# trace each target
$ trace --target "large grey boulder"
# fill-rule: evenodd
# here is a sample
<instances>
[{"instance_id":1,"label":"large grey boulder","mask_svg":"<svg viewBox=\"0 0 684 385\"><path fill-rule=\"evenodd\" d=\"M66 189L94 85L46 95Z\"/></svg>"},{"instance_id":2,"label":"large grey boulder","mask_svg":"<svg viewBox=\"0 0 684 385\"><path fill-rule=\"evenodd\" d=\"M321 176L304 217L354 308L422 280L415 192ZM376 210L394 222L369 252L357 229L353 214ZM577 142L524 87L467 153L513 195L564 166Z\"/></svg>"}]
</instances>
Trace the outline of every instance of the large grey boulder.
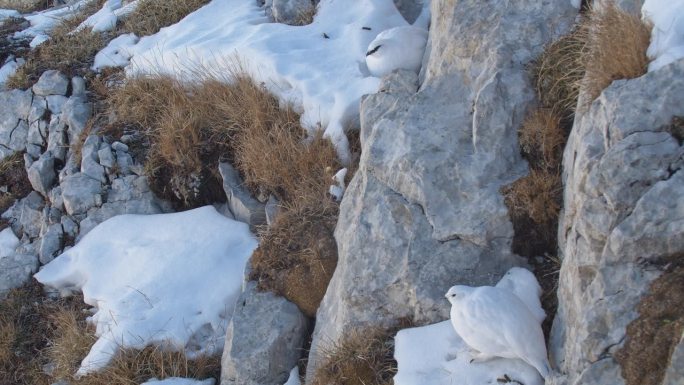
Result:
<instances>
[{"instance_id":1,"label":"large grey boulder","mask_svg":"<svg viewBox=\"0 0 684 385\"><path fill-rule=\"evenodd\" d=\"M636 79L615 81L585 110L578 113L564 153L564 204L559 231L559 247L562 259L558 294L559 304L549 347L553 361L565 373L569 384L621 385L625 383L613 354L622 348L626 338L626 326L638 316L636 307L654 279L661 274L658 263L661 258L684 254L684 153L679 139L671 136L672 117L684 115L684 60Z\"/></svg>"},{"instance_id":2,"label":"large grey boulder","mask_svg":"<svg viewBox=\"0 0 684 385\"><path fill-rule=\"evenodd\" d=\"M526 66L541 53L544 45L569 28L577 12L568 1L547 3L535 1L433 0L430 40L420 88L415 76L405 72L391 74L381 87L382 92L367 97L361 105L361 133L362 153L359 167L342 200L336 233L339 255L338 265L318 311L307 372L307 383L311 383L327 343L339 343L351 329L367 326L390 327L407 317L420 324L448 319L449 306L443 296L450 286L457 284L493 284L510 266L525 263L511 252L513 229L499 188L525 175L528 167L519 154L517 131L527 111L534 103L534 91L529 82Z\"/></svg>"},{"instance_id":3,"label":"large grey boulder","mask_svg":"<svg viewBox=\"0 0 684 385\"><path fill-rule=\"evenodd\" d=\"M66 95L69 83L69 79L62 73L56 70L48 70L42 74L36 84L34 84L32 88L34 93L41 96L56 95Z\"/></svg>"},{"instance_id":4,"label":"large grey boulder","mask_svg":"<svg viewBox=\"0 0 684 385\"><path fill-rule=\"evenodd\" d=\"M90 208L102 205L103 201L102 195L103 191L100 181L94 179L82 173L76 173L67 176L61 181L62 197L63 202L66 212L70 215L86 213Z\"/></svg>"},{"instance_id":5,"label":"large grey boulder","mask_svg":"<svg viewBox=\"0 0 684 385\"><path fill-rule=\"evenodd\" d=\"M302 354L303 345L308 333L308 320L296 305L269 292L258 292L255 282L248 282L244 290L238 299L227 333L222 362L221 385L282 385L287 381L290 371L297 363Z\"/></svg>"},{"instance_id":6,"label":"large grey boulder","mask_svg":"<svg viewBox=\"0 0 684 385\"><path fill-rule=\"evenodd\" d=\"M39 159L32 163L32 164L27 171L28 179L33 189L39 192L44 196L47 197L49 191L56 179L56 175L54 167L54 158L49 150L41 155Z\"/></svg>"},{"instance_id":7,"label":"large grey boulder","mask_svg":"<svg viewBox=\"0 0 684 385\"><path fill-rule=\"evenodd\" d=\"M246 223L252 226L261 225L266 223L266 218L265 205L254 198L244 186L238 172L228 163L219 163L219 172L223 179L223 186L227 199L228 205L236 220Z\"/></svg>"}]
</instances>

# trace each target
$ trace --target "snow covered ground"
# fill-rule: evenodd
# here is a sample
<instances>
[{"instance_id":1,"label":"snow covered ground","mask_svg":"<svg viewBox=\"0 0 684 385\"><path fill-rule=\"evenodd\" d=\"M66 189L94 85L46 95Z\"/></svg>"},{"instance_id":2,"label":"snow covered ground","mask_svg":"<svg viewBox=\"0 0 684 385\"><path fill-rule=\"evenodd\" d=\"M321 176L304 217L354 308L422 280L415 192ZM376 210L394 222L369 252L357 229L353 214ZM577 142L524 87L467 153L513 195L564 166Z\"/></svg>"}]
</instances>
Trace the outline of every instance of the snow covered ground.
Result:
<instances>
[{"instance_id":1,"label":"snow covered ground","mask_svg":"<svg viewBox=\"0 0 684 385\"><path fill-rule=\"evenodd\" d=\"M395 338L395 352L394 356L398 363L398 371L394 379L394 385L486 385L510 383L515 385L517 381L526 385L543 385L544 381L536 370L521 360L498 358L483 362L470 363L471 357L470 349L464 341L457 335L449 320L439 323L422 327L401 330Z\"/></svg>"},{"instance_id":2,"label":"snow covered ground","mask_svg":"<svg viewBox=\"0 0 684 385\"><path fill-rule=\"evenodd\" d=\"M247 225L224 217L210 206L179 213L152 215L122 215L107 220L92 230L74 247L64 252L34 276L39 282L60 290L64 294L78 290L83 292L85 302L97 310L89 320L96 325L96 333L99 338L83 361L78 373L82 374L105 367L119 347L142 348L151 344L164 346L176 350L183 349L190 357L199 353L213 354L221 351L224 343L225 328L233 310L234 302L241 289L245 264L257 244Z\"/></svg>"},{"instance_id":3,"label":"snow covered ground","mask_svg":"<svg viewBox=\"0 0 684 385\"><path fill-rule=\"evenodd\" d=\"M365 61L366 51L370 42L381 32L390 28L408 25L391 0L321 0L313 23L305 26L293 26L270 22L255 0L214 0L174 25L166 28L155 35L136 40L129 37L112 43L116 48L108 47L95 64L95 69L107 65L129 63L126 70L129 75L139 73L164 73L187 77L192 70L220 70L237 57L247 72L259 82L263 83L284 102L292 103L302 114L302 124L310 130L321 126L336 145L343 161L348 161L348 143L343 131L345 127L358 121L361 95L377 92L380 79L369 74Z\"/></svg>"}]
</instances>

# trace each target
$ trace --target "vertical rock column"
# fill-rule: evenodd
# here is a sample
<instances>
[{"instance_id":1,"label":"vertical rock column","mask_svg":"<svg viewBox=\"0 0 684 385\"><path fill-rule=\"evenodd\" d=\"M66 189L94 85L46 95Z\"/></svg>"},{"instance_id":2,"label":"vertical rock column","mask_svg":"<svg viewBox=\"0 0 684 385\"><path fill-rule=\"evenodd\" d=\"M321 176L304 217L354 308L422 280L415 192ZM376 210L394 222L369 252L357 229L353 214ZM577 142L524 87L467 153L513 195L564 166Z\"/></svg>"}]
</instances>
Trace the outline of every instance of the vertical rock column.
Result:
<instances>
[{"instance_id":1,"label":"vertical rock column","mask_svg":"<svg viewBox=\"0 0 684 385\"><path fill-rule=\"evenodd\" d=\"M669 258L684 254L684 154L681 144L682 135L673 124L673 118L684 115L684 61L680 61L636 79L615 81L586 110L578 112L564 155L564 205L559 232L559 244L562 260L559 287L559 308L552 330L551 353L560 370L565 373L569 384L624 384L620 368L614 357L625 341L626 326L638 316L636 307L652 281L661 273L661 264Z\"/></svg>"},{"instance_id":2,"label":"vertical rock column","mask_svg":"<svg viewBox=\"0 0 684 385\"><path fill-rule=\"evenodd\" d=\"M510 251L513 229L499 189L527 173L527 166L520 156L517 140L517 130L526 112L534 103L534 95L525 66L538 55L546 44L569 28L577 12L568 1L433 0L430 39L422 72L422 87L414 74L403 72L393 74L384 80L381 92L366 98L362 105L361 139L363 152L359 168L342 201L336 235L339 253L338 265L318 312L307 374L307 384L311 382L327 345L341 341L350 330L365 326L388 327L406 316L421 324L447 319L449 306L443 296L448 288L457 283L478 285L492 283L511 266L525 262Z\"/></svg>"}]
</instances>

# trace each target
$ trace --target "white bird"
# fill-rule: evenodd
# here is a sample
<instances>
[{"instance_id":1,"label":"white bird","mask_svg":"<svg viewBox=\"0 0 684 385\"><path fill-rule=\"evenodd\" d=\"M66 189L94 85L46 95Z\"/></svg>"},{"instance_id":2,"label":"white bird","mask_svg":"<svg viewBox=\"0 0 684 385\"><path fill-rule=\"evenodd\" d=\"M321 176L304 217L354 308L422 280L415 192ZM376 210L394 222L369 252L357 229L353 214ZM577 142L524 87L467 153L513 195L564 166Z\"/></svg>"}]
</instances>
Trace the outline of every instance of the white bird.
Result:
<instances>
[{"instance_id":1,"label":"white bird","mask_svg":"<svg viewBox=\"0 0 684 385\"><path fill-rule=\"evenodd\" d=\"M381 77L391 72L396 69L403 69L412 70L416 72L420 70L427 40L428 34L425 29L412 26L404 26L388 29L378 34L368 47L366 55L366 63L370 74L377 77Z\"/></svg>"},{"instance_id":2,"label":"white bird","mask_svg":"<svg viewBox=\"0 0 684 385\"><path fill-rule=\"evenodd\" d=\"M546 379L551 373L543 333L540 325L528 308L515 294L499 288L488 286L473 287L457 285L450 288L445 296L452 304L450 316L452 325L460 337L472 348L480 352L473 356L472 361L484 361L495 357L512 358L519 358L535 368Z\"/></svg>"},{"instance_id":3,"label":"white bird","mask_svg":"<svg viewBox=\"0 0 684 385\"><path fill-rule=\"evenodd\" d=\"M496 285L496 287L512 292L525 303L540 324L547 317L541 305L540 298L542 293L542 289L533 273L524 268L514 267L509 270L506 273Z\"/></svg>"},{"instance_id":4,"label":"white bird","mask_svg":"<svg viewBox=\"0 0 684 385\"><path fill-rule=\"evenodd\" d=\"M332 178L334 184L329 187L329 193L333 196L335 200L339 202L342 198L346 189L344 180L346 176L347 172L347 168L341 168Z\"/></svg>"}]
</instances>

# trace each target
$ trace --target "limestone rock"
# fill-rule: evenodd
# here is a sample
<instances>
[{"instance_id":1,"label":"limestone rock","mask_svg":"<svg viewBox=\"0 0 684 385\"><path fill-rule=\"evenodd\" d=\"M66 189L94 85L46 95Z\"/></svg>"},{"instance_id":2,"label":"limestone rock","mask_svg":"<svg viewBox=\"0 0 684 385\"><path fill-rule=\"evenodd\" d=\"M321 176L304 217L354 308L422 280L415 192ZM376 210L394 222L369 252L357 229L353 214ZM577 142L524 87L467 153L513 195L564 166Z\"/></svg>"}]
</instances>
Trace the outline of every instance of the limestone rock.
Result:
<instances>
[{"instance_id":1,"label":"limestone rock","mask_svg":"<svg viewBox=\"0 0 684 385\"><path fill-rule=\"evenodd\" d=\"M28 178L34 190L38 191L44 196L48 197L48 191L52 186L56 179L56 175L54 167L54 158L51 153L48 151L41 155L39 159L32 164L27 171Z\"/></svg>"},{"instance_id":2,"label":"limestone rock","mask_svg":"<svg viewBox=\"0 0 684 385\"><path fill-rule=\"evenodd\" d=\"M71 78L72 92L72 96L78 96L82 97L86 96L86 84L85 79L79 76L78 76Z\"/></svg>"},{"instance_id":3,"label":"limestone rock","mask_svg":"<svg viewBox=\"0 0 684 385\"><path fill-rule=\"evenodd\" d=\"M227 331L226 340L222 361L221 385L280 385L286 383L290 371L298 362L308 330L308 320L296 305L269 292L261 292L257 291L255 282L248 282L243 292L238 299L232 318Z\"/></svg>"},{"instance_id":4,"label":"limestone rock","mask_svg":"<svg viewBox=\"0 0 684 385\"><path fill-rule=\"evenodd\" d=\"M64 106L68 99L67 97L60 95L50 95L45 97L47 104L48 108L53 115L60 115Z\"/></svg>"},{"instance_id":5,"label":"limestone rock","mask_svg":"<svg viewBox=\"0 0 684 385\"><path fill-rule=\"evenodd\" d=\"M41 75L37 83L33 85L32 89L35 94L43 96L52 95L66 95L69 83L69 79L63 74L55 70L48 70Z\"/></svg>"},{"instance_id":6,"label":"limestone rock","mask_svg":"<svg viewBox=\"0 0 684 385\"><path fill-rule=\"evenodd\" d=\"M65 177L61 183L62 193L62 197L66 212L70 215L86 213L91 207L99 206L103 203L102 194L102 187L100 182L82 173L76 173Z\"/></svg>"},{"instance_id":7,"label":"limestone rock","mask_svg":"<svg viewBox=\"0 0 684 385\"><path fill-rule=\"evenodd\" d=\"M69 144L74 143L78 138L85 127L92 114L92 104L88 102L84 97L78 96L71 96L62 108L61 119L68 127Z\"/></svg>"},{"instance_id":8,"label":"limestone rock","mask_svg":"<svg viewBox=\"0 0 684 385\"><path fill-rule=\"evenodd\" d=\"M260 225L266 223L265 205L256 200L244 187L241 179L237 171L229 163L219 163L219 171L223 179L223 188L227 197L227 202L231 211L237 220L248 224L252 226Z\"/></svg>"},{"instance_id":9,"label":"limestone rock","mask_svg":"<svg viewBox=\"0 0 684 385\"><path fill-rule=\"evenodd\" d=\"M103 183L106 183L105 169L99 162L98 153L102 139L96 135L89 135L86 139L82 147L81 154L81 172L86 175Z\"/></svg>"},{"instance_id":10,"label":"limestone rock","mask_svg":"<svg viewBox=\"0 0 684 385\"><path fill-rule=\"evenodd\" d=\"M18 254L14 254L9 256L0 257L0 299L4 298L9 290L19 287L25 284L38 269L38 257L34 255Z\"/></svg>"},{"instance_id":11,"label":"limestone rock","mask_svg":"<svg viewBox=\"0 0 684 385\"><path fill-rule=\"evenodd\" d=\"M53 260L59 253L62 247L62 243L64 232L60 223L49 225L47 231L42 235L38 251L41 264L45 265Z\"/></svg>"},{"instance_id":12,"label":"limestone rock","mask_svg":"<svg viewBox=\"0 0 684 385\"><path fill-rule=\"evenodd\" d=\"M340 215L335 233L339 254L338 264L318 312L307 372L307 384L311 383L327 343L340 342L350 330L365 326L390 327L406 316L419 324L447 320L449 307L442 295L454 284L480 285L494 283L509 267L525 263L511 252L513 229L499 188L525 175L528 167L521 158L517 140L517 131L527 111L534 104L534 91L525 66L540 54L545 44L569 29L578 11L568 2L541 3L533 0L513 1L433 0L431 30L421 84L405 72L391 73L382 88L387 91L367 96L361 105L361 135L362 153L358 170L350 183L340 206Z\"/></svg>"},{"instance_id":13,"label":"limestone rock","mask_svg":"<svg viewBox=\"0 0 684 385\"><path fill-rule=\"evenodd\" d=\"M113 167L115 163L115 159L111 149L106 143L103 143L97 153L100 164L105 167L109 168Z\"/></svg>"},{"instance_id":14,"label":"limestone rock","mask_svg":"<svg viewBox=\"0 0 684 385\"><path fill-rule=\"evenodd\" d=\"M680 61L636 79L615 81L587 109L578 113L564 153L564 208L560 219L559 244L562 260L558 293L559 305L550 340L550 354L562 371L568 374L569 384L604 385L623 384L619 366L612 356L625 339L625 327L637 317L636 307L649 285L661 273L655 264L660 258L684 254L684 150L679 142L670 132L673 116L684 116L684 61Z\"/></svg>"},{"instance_id":15,"label":"limestone rock","mask_svg":"<svg viewBox=\"0 0 684 385\"><path fill-rule=\"evenodd\" d=\"M40 235L40 231L43 218L42 210L45 205L43 198L37 192L33 191L24 198L17 201L12 207L2 214L2 218L9 220L12 228L16 234L25 235L32 239L36 238Z\"/></svg>"}]
</instances>

